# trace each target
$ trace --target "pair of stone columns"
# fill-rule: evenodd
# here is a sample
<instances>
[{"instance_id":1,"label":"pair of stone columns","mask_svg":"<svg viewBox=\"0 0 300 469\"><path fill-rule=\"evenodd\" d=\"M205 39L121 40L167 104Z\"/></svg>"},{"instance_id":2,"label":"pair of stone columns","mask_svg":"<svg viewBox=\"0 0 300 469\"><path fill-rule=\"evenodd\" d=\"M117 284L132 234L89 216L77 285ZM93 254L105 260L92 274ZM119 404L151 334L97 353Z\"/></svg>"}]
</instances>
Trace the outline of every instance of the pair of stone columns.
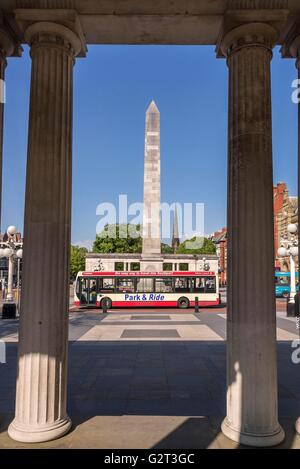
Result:
<instances>
[{"instance_id":1,"label":"pair of stone columns","mask_svg":"<svg viewBox=\"0 0 300 469\"><path fill-rule=\"evenodd\" d=\"M272 151L270 68L273 47L277 38L277 32L268 24L256 23L236 27L223 37L221 48L229 66L229 103L228 264L228 377L227 416L222 425L223 432L230 438L243 444L258 446L270 446L282 442L284 435L277 418L276 325L274 287ZM70 238L72 105L72 66L80 48L77 35L64 26L53 23L34 23L26 30L25 37L31 48L32 68L24 240L22 312L20 324L19 356L15 418L9 428L9 435L14 439L25 442L38 442L58 438L69 430L71 423L66 411L67 342L68 312L68 269Z\"/></svg>"}]
</instances>

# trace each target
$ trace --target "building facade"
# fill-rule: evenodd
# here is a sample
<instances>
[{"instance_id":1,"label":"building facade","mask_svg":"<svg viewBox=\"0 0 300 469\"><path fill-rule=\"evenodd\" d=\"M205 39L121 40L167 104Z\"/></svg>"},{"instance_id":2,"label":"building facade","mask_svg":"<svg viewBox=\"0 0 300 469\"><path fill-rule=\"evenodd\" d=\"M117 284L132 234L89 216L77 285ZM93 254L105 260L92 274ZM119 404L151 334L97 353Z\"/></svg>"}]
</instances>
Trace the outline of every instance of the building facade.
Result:
<instances>
[{"instance_id":1,"label":"building facade","mask_svg":"<svg viewBox=\"0 0 300 469\"><path fill-rule=\"evenodd\" d=\"M224 227L220 230L215 232L212 237L212 241L214 242L216 249L216 253L219 263L219 281L221 286L227 285L227 228Z\"/></svg>"},{"instance_id":2,"label":"building facade","mask_svg":"<svg viewBox=\"0 0 300 469\"><path fill-rule=\"evenodd\" d=\"M285 182L279 182L273 189L274 222L274 248L275 268L284 271L288 271L290 268L288 258L279 258L277 252L281 244L281 239L289 239L290 235L287 228L290 223L298 224L298 197L289 195L289 192ZM219 260L220 284L225 286L227 282L227 228L223 228L217 231L212 235L212 239L216 247L216 254ZM298 263L298 257L296 257L296 266Z\"/></svg>"},{"instance_id":3,"label":"building facade","mask_svg":"<svg viewBox=\"0 0 300 469\"><path fill-rule=\"evenodd\" d=\"M288 225L292 223L297 225L298 221L298 197L294 196L290 196L286 185L284 182L280 182L273 188L274 204L274 245L275 267L280 270L287 271L290 269L288 258L279 258L277 252L281 244L281 239L289 239L290 235L288 231ZM298 258L296 258L296 265L298 262Z\"/></svg>"},{"instance_id":4,"label":"building facade","mask_svg":"<svg viewBox=\"0 0 300 469\"><path fill-rule=\"evenodd\" d=\"M137 271L142 270L143 256L142 254L117 253L113 254L93 253L87 253L86 258L86 271L92 272L95 271L107 271L111 272L116 271ZM162 271L204 271L204 264L209 264L209 271L218 272L218 259L216 255L198 255L176 254L161 254L162 264Z\"/></svg>"}]
</instances>

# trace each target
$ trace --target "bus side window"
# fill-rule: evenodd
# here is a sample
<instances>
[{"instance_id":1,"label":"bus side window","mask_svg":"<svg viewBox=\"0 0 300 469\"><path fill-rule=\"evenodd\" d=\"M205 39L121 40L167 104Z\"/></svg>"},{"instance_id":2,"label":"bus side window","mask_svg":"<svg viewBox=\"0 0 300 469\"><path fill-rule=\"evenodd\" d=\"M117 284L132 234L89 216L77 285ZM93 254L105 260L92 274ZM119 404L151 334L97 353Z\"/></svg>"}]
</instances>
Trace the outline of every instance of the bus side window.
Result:
<instances>
[{"instance_id":1,"label":"bus side window","mask_svg":"<svg viewBox=\"0 0 300 469\"><path fill-rule=\"evenodd\" d=\"M111 278L102 278L101 280L100 278L99 291L101 293L110 292L114 290L115 286L115 279Z\"/></svg>"},{"instance_id":2,"label":"bus side window","mask_svg":"<svg viewBox=\"0 0 300 469\"><path fill-rule=\"evenodd\" d=\"M167 292L171 293L173 290L173 283L172 278L155 278L155 292L162 292L167 293Z\"/></svg>"},{"instance_id":3,"label":"bus side window","mask_svg":"<svg viewBox=\"0 0 300 469\"><path fill-rule=\"evenodd\" d=\"M205 280L205 293L216 293L216 281L215 277L207 277L203 280Z\"/></svg>"},{"instance_id":4,"label":"bus side window","mask_svg":"<svg viewBox=\"0 0 300 469\"><path fill-rule=\"evenodd\" d=\"M195 280L195 292L204 293L205 291L205 278L203 277L197 277Z\"/></svg>"},{"instance_id":5,"label":"bus side window","mask_svg":"<svg viewBox=\"0 0 300 469\"><path fill-rule=\"evenodd\" d=\"M122 278L118 278L117 281L117 292L122 293L129 293L134 292L135 289L134 284L134 279Z\"/></svg>"},{"instance_id":6,"label":"bus side window","mask_svg":"<svg viewBox=\"0 0 300 469\"><path fill-rule=\"evenodd\" d=\"M191 280L187 277L176 277L175 280L175 292L190 292L190 284L189 280Z\"/></svg>"},{"instance_id":7,"label":"bus side window","mask_svg":"<svg viewBox=\"0 0 300 469\"><path fill-rule=\"evenodd\" d=\"M149 278L137 277L136 290L136 292L143 292L147 293L149 292L153 292L154 287L154 283L153 278Z\"/></svg>"}]
</instances>

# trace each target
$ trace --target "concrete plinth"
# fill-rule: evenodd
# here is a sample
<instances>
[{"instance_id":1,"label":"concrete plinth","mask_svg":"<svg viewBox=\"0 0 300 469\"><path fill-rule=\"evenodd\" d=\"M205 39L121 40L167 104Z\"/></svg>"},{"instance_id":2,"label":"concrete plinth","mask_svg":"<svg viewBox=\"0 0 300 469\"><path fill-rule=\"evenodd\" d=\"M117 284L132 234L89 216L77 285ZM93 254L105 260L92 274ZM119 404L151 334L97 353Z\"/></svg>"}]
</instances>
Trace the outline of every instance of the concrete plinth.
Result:
<instances>
[{"instance_id":1,"label":"concrete plinth","mask_svg":"<svg viewBox=\"0 0 300 469\"><path fill-rule=\"evenodd\" d=\"M163 271L163 259L161 258L156 258L152 256L153 257L142 257L140 264L141 271L148 272L159 272Z\"/></svg>"}]
</instances>

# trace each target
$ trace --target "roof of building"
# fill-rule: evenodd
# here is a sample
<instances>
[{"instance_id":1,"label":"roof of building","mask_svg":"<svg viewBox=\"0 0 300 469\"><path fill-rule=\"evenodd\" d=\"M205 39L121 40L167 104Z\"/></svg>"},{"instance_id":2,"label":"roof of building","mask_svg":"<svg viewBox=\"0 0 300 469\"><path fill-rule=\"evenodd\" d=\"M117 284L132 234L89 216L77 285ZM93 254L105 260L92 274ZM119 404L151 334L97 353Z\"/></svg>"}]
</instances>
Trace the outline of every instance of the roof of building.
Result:
<instances>
[{"instance_id":1,"label":"roof of building","mask_svg":"<svg viewBox=\"0 0 300 469\"><path fill-rule=\"evenodd\" d=\"M114 259L133 259L142 260L142 253L98 253L90 252L86 254L86 258L109 259L109 258ZM207 259L217 259L218 256L210 254L200 254L196 255L192 254L174 254L172 253L168 254L164 254L159 255L159 258L168 260L173 259L183 260L200 259L200 261L204 257Z\"/></svg>"},{"instance_id":2,"label":"roof of building","mask_svg":"<svg viewBox=\"0 0 300 469\"><path fill-rule=\"evenodd\" d=\"M221 231L223 232L214 233L216 234L212 237L212 241L217 244L221 242L221 241L225 241L227 238L227 231Z\"/></svg>"}]
</instances>

